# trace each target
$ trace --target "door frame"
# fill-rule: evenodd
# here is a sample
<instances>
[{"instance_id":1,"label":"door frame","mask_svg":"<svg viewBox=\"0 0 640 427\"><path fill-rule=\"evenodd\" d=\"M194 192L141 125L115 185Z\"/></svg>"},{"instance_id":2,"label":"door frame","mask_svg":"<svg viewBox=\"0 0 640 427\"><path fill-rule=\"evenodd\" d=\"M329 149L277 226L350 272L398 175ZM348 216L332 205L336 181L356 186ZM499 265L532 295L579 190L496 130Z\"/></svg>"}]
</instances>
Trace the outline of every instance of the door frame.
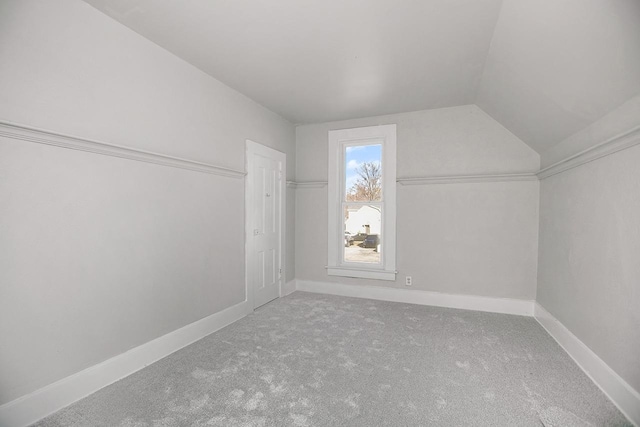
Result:
<instances>
[{"instance_id":1,"label":"door frame","mask_svg":"<svg viewBox=\"0 0 640 427\"><path fill-rule=\"evenodd\" d=\"M286 234L286 154L251 140L247 139L245 146L245 165L246 169L245 182L245 232L245 299L248 303L250 313L255 310L254 303L254 294L250 276L254 246L252 222L249 213L254 211L253 200L254 185L253 178L254 154L259 154L277 160L280 164L279 182L280 190L280 215L279 256L278 263L281 270L278 288L278 298L282 297L282 292L285 279L286 270L285 266Z\"/></svg>"}]
</instances>

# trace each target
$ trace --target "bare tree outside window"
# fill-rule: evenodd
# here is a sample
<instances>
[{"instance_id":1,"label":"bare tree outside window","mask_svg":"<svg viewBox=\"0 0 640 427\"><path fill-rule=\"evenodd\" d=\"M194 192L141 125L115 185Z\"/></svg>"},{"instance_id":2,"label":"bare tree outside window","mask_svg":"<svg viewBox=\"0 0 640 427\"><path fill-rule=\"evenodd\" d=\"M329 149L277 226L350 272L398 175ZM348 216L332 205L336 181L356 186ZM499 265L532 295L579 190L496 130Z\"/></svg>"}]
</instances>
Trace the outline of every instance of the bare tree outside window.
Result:
<instances>
[{"instance_id":1,"label":"bare tree outside window","mask_svg":"<svg viewBox=\"0 0 640 427\"><path fill-rule=\"evenodd\" d=\"M356 172L358 176L356 181L347 192L346 197L347 201L380 201L382 194L382 172L380 162L364 162L357 167Z\"/></svg>"}]
</instances>

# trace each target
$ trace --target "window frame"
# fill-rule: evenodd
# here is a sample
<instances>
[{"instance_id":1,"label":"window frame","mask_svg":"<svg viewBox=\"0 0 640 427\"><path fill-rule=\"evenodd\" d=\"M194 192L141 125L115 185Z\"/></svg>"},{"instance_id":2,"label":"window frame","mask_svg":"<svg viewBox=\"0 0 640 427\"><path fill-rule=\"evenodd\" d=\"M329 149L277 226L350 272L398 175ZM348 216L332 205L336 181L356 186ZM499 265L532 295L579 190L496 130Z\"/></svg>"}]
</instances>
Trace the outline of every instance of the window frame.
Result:
<instances>
[{"instance_id":1,"label":"window frame","mask_svg":"<svg viewBox=\"0 0 640 427\"><path fill-rule=\"evenodd\" d=\"M328 158L328 260L327 275L396 281L396 144L396 124L381 125L329 131ZM343 258L344 250L344 213L343 208L345 204L382 205L381 234L381 262L376 264L365 263L345 262ZM362 145L382 144L382 201L366 202L346 202L345 187L346 168L345 163L345 146Z\"/></svg>"}]
</instances>

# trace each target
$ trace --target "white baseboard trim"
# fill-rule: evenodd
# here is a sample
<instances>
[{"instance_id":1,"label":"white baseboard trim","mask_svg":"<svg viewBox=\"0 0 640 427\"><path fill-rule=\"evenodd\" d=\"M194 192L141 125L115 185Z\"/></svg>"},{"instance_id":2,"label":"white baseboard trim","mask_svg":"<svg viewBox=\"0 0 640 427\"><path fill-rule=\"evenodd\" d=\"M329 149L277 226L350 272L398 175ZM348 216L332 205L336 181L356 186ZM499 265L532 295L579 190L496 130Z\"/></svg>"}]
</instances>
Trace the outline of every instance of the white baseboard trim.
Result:
<instances>
[{"instance_id":1,"label":"white baseboard trim","mask_svg":"<svg viewBox=\"0 0 640 427\"><path fill-rule=\"evenodd\" d=\"M27 426L109 385L230 324L244 317L252 311L247 301L244 301L137 347L119 355L56 382L34 392L0 406L0 425L4 427L18 427Z\"/></svg>"},{"instance_id":2,"label":"white baseboard trim","mask_svg":"<svg viewBox=\"0 0 640 427\"><path fill-rule=\"evenodd\" d=\"M281 296L283 297L288 295L292 293L296 290L296 280L294 279L290 281L283 284L281 292Z\"/></svg>"},{"instance_id":3,"label":"white baseboard trim","mask_svg":"<svg viewBox=\"0 0 640 427\"><path fill-rule=\"evenodd\" d=\"M528 316L533 316L534 306L534 301L504 298L496 298L480 296L449 294L429 291L361 285L349 285L337 283L309 281L297 279L296 284L296 289L302 291L371 299L434 306L517 315Z\"/></svg>"},{"instance_id":4,"label":"white baseboard trim","mask_svg":"<svg viewBox=\"0 0 640 427\"><path fill-rule=\"evenodd\" d=\"M640 395L591 350L539 304L526 300L450 294L416 290L310 281L293 279L283 285L283 297L296 290L344 296L499 313L533 316L583 370L636 426L640 425ZM13 401L0 406L0 425L10 427L27 426L97 391L242 318L252 311L247 300L128 351Z\"/></svg>"},{"instance_id":5,"label":"white baseboard trim","mask_svg":"<svg viewBox=\"0 0 640 427\"><path fill-rule=\"evenodd\" d=\"M591 379L609 398L631 422L638 426L640 425L640 393L634 389L578 338L559 321L536 302L535 306L534 317L540 324L558 343Z\"/></svg>"}]
</instances>

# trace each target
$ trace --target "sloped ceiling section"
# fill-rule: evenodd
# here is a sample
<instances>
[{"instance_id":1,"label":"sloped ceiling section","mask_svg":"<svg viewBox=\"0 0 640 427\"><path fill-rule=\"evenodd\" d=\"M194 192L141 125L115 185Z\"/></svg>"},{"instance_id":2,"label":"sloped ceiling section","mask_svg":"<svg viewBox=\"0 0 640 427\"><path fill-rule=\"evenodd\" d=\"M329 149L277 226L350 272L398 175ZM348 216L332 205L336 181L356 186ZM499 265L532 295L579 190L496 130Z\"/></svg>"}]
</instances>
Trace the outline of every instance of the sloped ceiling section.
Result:
<instances>
[{"instance_id":1,"label":"sloped ceiling section","mask_svg":"<svg viewBox=\"0 0 640 427\"><path fill-rule=\"evenodd\" d=\"M537 151L541 153L584 128L633 97L640 93L640 0L504 0L487 60L476 103L488 113Z\"/></svg>"},{"instance_id":2,"label":"sloped ceiling section","mask_svg":"<svg viewBox=\"0 0 640 427\"><path fill-rule=\"evenodd\" d=\"M500 7L500 0L280 0L272 1L188 0L86 0L91 5L230 86L295 123L314 123L468 104L473 104Z\"/></svg>"},{"instance_id":3,"label":"sloped ceiling section","mask_svg":"<svg viewBox=\"0 0 640 427\"><path fill-rule=\"evenodd\" d=\"M226 84L285 117L293 123L317 123L475 103L539 153L543 153L640 93L640 0L315 0L241 1L219 0L84 0L100 10Z\"/></svg>"}]
</instances>

